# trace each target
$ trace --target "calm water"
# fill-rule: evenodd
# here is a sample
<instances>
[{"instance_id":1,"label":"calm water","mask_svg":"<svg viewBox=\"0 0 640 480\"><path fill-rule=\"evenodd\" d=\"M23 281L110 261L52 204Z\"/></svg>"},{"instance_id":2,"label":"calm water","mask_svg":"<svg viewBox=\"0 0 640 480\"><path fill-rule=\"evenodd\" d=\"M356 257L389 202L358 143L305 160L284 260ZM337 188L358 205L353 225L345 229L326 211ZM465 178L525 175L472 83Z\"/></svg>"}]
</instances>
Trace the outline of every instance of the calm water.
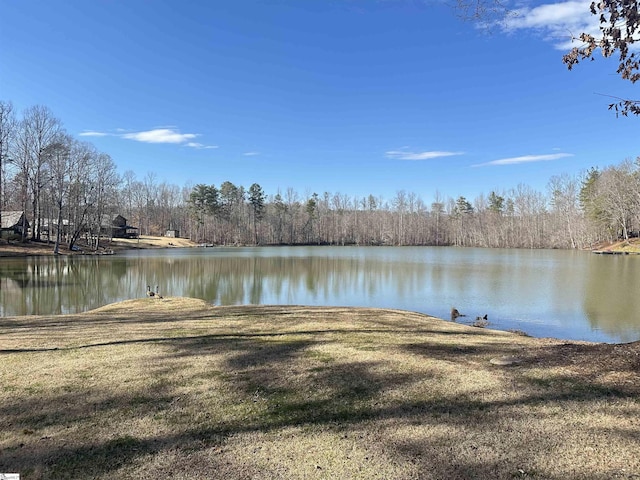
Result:
<instances>
[{"instance_id":1,"label":"calm water","mask_svg":"<svg viewBox=\"0 0 640 480\"><path fill-rule=\"evenodd\" d=\"M520 329L532 335L611 342L640 340L640 256L601 256L583 252L563 251L475 249L417 247L262 247L258 248L211 248L151 250L96 257L38 257L0 260L0 316L83 312L112 302L145 296L146 285L159 286L162 295L195 297L220 305L245 304L283 304L388 307L422 312L448 319L452 305L469 316L460 320L470 322L477 316L488 314L491 328Z\"/></svg>"}]
</instances>

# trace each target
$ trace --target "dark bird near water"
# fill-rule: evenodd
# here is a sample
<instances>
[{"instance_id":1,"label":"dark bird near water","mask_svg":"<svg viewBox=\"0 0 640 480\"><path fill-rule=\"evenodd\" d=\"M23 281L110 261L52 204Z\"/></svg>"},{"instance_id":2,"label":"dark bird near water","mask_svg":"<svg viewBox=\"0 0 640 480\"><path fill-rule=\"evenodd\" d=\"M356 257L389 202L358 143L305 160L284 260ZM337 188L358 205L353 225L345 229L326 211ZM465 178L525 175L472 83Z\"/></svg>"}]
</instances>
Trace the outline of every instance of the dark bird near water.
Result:
<instances>
[{"instance_id":1,"label":"dark bird near water","mask_svg":"<svg viewBox=\"0 0 640 480\"><path fill-rule=\"evenodd\" d=\"M463 317L467 315L461 314L454 306L451 310L451 321L453 321L455 322L458 317Z\"/></svg>"},{"instance_id":2,"label":"dark bird near water","mask_svg":"<svg viewBox=\"0 0 640 480\"><path fill-rule=\"evenodd\" d=\"M150 286L148 284L146 295L149 297L154 297L156 295L155 292L152 291Z\"/></svg>"},{"instance_id":3,"label":"dark bird near water","mask_svg":"<svg viewBox=\"0 0 640 480\"><path fill-rule=\"evenodd\" d=\"M480 327L485 327L489 324L488 319L488 314L483 315L485 316L479 317L481 316L476 317L476 321L474 322L473 326Z\"/></svg>"}]
</instances>

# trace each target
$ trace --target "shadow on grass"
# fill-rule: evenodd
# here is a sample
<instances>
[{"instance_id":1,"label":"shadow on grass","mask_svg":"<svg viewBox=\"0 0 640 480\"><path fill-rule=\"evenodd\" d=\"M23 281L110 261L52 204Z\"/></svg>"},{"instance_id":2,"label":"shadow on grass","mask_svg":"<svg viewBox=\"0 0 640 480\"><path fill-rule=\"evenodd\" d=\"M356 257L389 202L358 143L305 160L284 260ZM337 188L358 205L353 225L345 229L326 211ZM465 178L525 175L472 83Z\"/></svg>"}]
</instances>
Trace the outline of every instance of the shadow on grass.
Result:
<instances>
[{"instance_id":1,"label":"shadow on grass","mask_svg":"<svg viewBox=\"0 0 640 480\"><path fill-rule=\"evenodd\" d=\"M37 332L49 330L53 328L76 327L80 323L84 326L90 326L94 325L105 326L111 325L160 324L167 322L167 314L161 312L156 314L145 312L143 318L129 313L95 313L89 312L86 314L75 314L67 316L54 315L50 316L21 316L13 318L0 318L0 328L7 329L26 329ZM204 310L199 312L189 312L189 320L206 320L212 318L210 310Z\"/></svg>"},{"instance_id":2,"label":"shadow on grass","mask_svg":"<svg viewBox=\"0 0 640 480\"><path fill-rule=\"evenodd\" d=\"M471 345L456 343L447 343L432 341L425 341L418 343L407 343L401 346L404 351L430 359L437 359L458 362L463 359L468 360L472 358L478 359L488 356L493 356L512 355L522 350L522 347L516 345L488 343L475 343Z\"/></svg>"},{"instance_id":3,"label":"shadow on grass","mask_svg":"<svg viewBox=\"0 0 640 480\"><path fill-rule=\"evenodd\" d=\"M159 455L169 451L197 451L223 445L229 437L250 432L271 432L290 427L317 427L347 431L368 422L394 420L401 424L461 426L478 435L498 428L505 410L525 406L529 413L538 406L550 404L576 404L621 399L637 400L635 393L574 376L550 375L542 379L531 375L531 370L542 365L562 365L571 359L558 356L552 349L539 351L514 368L506 369L487 365L509 380L523 385L518 393L487 401L480 396L442 394L429 398L407 398L389 402L386 393L402 391L426 380L439 381L424 372L405 372L393 367L392 361L351 361L307 354L311 349L325 345L344 333L385 335L395 333L386 329L352 330L345 329L329 330L318 329L287 332L205 335L176 338L164 337L108 342L72 348L80 350L96 346L161 343L171 348L164 360L170 364L191 357L206 357L225 373L216 378L221 391L228 392L224 401L233 406L246 406L243 415L221 415L215 410L225 405L206 406L197 394L179 396L174 380L169 378L154 391L131 391L118 396L92 391L74 394L43 395L39 398L18 398L0 408L3 428L36 432L44 427L57 427L64 438L64 430L89 426L94 415L111 418L112 436L81 445L47 439L21 443L16 439L0 453L0 471L27 471L37 467L52 478L92 478L135 464L143 457ZM426 440L390 442L385 446L398 460L419 463L423 478L553 478L523 467L535 457L544 454L549 446L524 443L513 447L521 450L507 460L497 461L491 458L453 457L435 441L446 443L450 439L433 437ZM388 349L437 360L464 363L491 355L512 354L514 348L508 345L477 344L465 346L413 341ZM175 426L175 434L131 436L119 422L158 414ZM198 422L193 411L201 415L210 407L213 420ZM579 348L573 354L588 355L592 350ZM634 438L634 432L620 431L618 435ZM173 409L173 402L181 402L181 408ZM187 406L192 413L184 416ZM515 463L518 457L523 468Z\"/></svg>"},{"instance_id":4,"label":"shadow on grass","mask_svg":"<svg viewBox=\"0 0 640 480\"><path fill-rule=\"evenodd\" d=\"M210 340L241 338L248 338L296 336L322 335L365 334L387 334L392 335L406 333L406 331L381 329L360 329L356 330L342 329L321 329L315 330L288 331L267 333L235 333L211 334L188 336L180 336L148 337L137 339L90 343L82 345L76 345L69 347L10 348L0 349L0 355L6 354L79 350L98 347L152 343L166 343L170 345L185 344L180 355L200 354L200 351L189 347L206 345ZM413 330L411 334L430 334L434 332L430 330ZM453 332L436 332L439 335L455 335L459 337L466 335Z\"/></svg>"}]
</instances>

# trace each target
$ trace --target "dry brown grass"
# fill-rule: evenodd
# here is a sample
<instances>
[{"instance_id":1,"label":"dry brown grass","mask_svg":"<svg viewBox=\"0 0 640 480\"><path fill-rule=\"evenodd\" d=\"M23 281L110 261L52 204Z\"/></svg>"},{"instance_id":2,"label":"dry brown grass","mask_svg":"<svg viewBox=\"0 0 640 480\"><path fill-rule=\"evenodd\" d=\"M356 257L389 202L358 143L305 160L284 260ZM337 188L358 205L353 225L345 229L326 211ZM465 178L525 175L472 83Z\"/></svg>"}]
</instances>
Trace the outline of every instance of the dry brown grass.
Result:
<instances>
[{"instance_id":1,"label":"dry brown grass","mask_svg":"<svg viewBox=\"0 0 640 480\"><path fill-rule=\"evenodd\" d=\"M111 245L117 248L122 248L126 249L133 248L160 248L183 247L193 247L197 245L188 239L182 238L163 237L157 236L145 236L141 235L139 238L133 239L114 239L111 243Z\"/></svg>"},{"instance_id":2,"label":"dry brown grass","mask_svg":"<svg viewBox=\"0 0 640 480\"><path fill-rule=\"evenodd\" d=\"M15 242L8 243L6 240L0 239L0 257L19 257L26 256L49 255L53 255L54 244L47 245L46 243L28 242L25 243Z\"/></svg>"},{"instance_id":3,"label":"dry brown grass","mask_svg":"<svg viewBox=\"0 0 640 480\"><path fill-rule=\"evenodd\" d=\"M107 306L86 314L54 317L17 317L0 319L0 385L0 472L22 472L22 479L59 478L276 478L497 479L638 478L640 474L639 344L607 345L542 340L455 324L410 312L371 309L259 306L213 307L200 300L180 298L142 299ZM490 359L514 356L519 362L509 366L493 365Z\"/></svg>"},{"instance_id":4,"label":"dry brown grass","mask_svg":"<svg viewBox=\"0 0 640 480\"><path fill-rule=\"evenodd\" d=\"M612 243L605 243L598 246L594 249L598 251L611 252L624 252L630 254L640 254L640 238L632 238L628 240L622 240Z\"/></svg>"},{"instance_id":5,"label":"dry brown grass","mask_svg":"<svg viewBox=\"0 0 640 480\"><path fill-rule=\"evenodd\" d=\"M628 241L623 242L614 250L617 250L629 253L640 253L640 239L635 238Z\"/></svg>"},{"instance_id":6,"label":"dry brown grass","mask_svg":"<svg viewBox=\"0 0 640 480\"><path fill-rule=\"evenodd\" d=\"M194 247L197 245L188 239L152 236L140 236L139 238L133 239L125 239L101 240L100 247L98 253L103 253L110 250L114 251L132 249L174 248L179 247ZM15 257L45 255L53 255L54 243L38 242L8 242L0 238L0 257ZM84 251L76 251L70 252L64 246L59 249L61 255L73 255L93 252L89 249Z\"/></svg>"}]
</instances>

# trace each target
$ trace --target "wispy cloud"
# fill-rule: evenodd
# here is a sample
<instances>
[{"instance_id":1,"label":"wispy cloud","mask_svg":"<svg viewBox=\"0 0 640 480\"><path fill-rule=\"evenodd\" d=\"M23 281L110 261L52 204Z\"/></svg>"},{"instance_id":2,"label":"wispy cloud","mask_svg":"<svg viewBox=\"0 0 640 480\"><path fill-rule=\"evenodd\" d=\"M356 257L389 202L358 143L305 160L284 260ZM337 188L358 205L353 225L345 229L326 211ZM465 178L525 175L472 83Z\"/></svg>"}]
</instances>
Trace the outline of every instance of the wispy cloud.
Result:
<instances>
[{"instance_id":1,"label":"wispy cloud","mask_svg":"<svg viewBox=\"0 0 640 480\"><path fill-rule=\"evenodd\" d=\"M526 7L518 9L510 13L500 24L505 31L531 30L537 32L548 40L552 41L557 49L568 50L574 46L572 39L584 32L596 35L599 31L598 16L591 14L590 9L591 0L571 0L567 1L543 4L532 8Z\"/></svg>"},{"instance_id":2,"label":"wispy cloud","mask_svg":"<svg viewBox=\"0 0 640 480\"><path fill-rule=\"evenodd\" d=\"M199 149L215 149L219 148L218 146L214 145L206 145L196 142L189 142L185 144L185 146L194 148Z\"/></svg>"},{"instance_id":3,"label":"wispy cloud","mask_svg":"<svg viewBox=\"0 0 640 480\"><path fill-rule=\"evenodd\" d=\"M396 151L387 151L385 155L389 158L399 160L411 160L415 161L426 160L430 160L438 158L461 155L465 152L437 151L413 152L402 150L398 150Z\"/></svg>"},{"instance_id":4,"label":"wispy cloud","mask_svg":"<svg viewBox=\"0 0 640 480\"><path fill-rule=\"evenodd\" d=\"M108 133L93 131L84 131L80 133L79 136L96 137L102 137L110 135Z\"/></svg>"},{"instance_id":5,"label":"wispy cloud","mask_svg":"<svg viewBox=\"0 0 640 480\"><path fill-rule=\"evenodd\" d=\"M533 155L528 155L506 158L492 161L475 165L473 167L488 166L515 165L516 164L549 161L556 160L573 156L573 154L567 153L557 153L553 154Z\"/></svg>"},{"instance_id":6,"label":"wispy cloud","mask_svg":"<svg viewBox=\"0 0 640 480\"><path fill-rule=\"evenodd\" d=\"M132 133L127 133L120 135L124 138L146 143L163 143L178 144L187 142L192 139L196 138L198 134L183 134L174 129L162 128Z\"/></svg>"},{"instance_id":7,"label":"wispy cloud","mask_svg":"<svg viewBox=\"0 0 640 480\"><path fill-rule=\"evenodd\" d=\"M206 145L202 143L193 141L201 134L187 133L181 133L176 127L161 127L144 131L133 132L120 128L116 129L116 133L92 131L91 130L85 131L79 134L81 136L96 137L113 136L144 143L163 144L173 144L198 149L215 149L219 147L215 145Z\"/></svg>"},{"instance_id":8,"label":"wispy cloud","mask_svg":"<svg viewBox=\"0 0 640 480\"><path fill-rule=\"evenodd\" d=\"M259 152L251 151L250 152L246 152L242 155L247 156L256 156L261 154Z\"/></svg>"}]
</instances>

